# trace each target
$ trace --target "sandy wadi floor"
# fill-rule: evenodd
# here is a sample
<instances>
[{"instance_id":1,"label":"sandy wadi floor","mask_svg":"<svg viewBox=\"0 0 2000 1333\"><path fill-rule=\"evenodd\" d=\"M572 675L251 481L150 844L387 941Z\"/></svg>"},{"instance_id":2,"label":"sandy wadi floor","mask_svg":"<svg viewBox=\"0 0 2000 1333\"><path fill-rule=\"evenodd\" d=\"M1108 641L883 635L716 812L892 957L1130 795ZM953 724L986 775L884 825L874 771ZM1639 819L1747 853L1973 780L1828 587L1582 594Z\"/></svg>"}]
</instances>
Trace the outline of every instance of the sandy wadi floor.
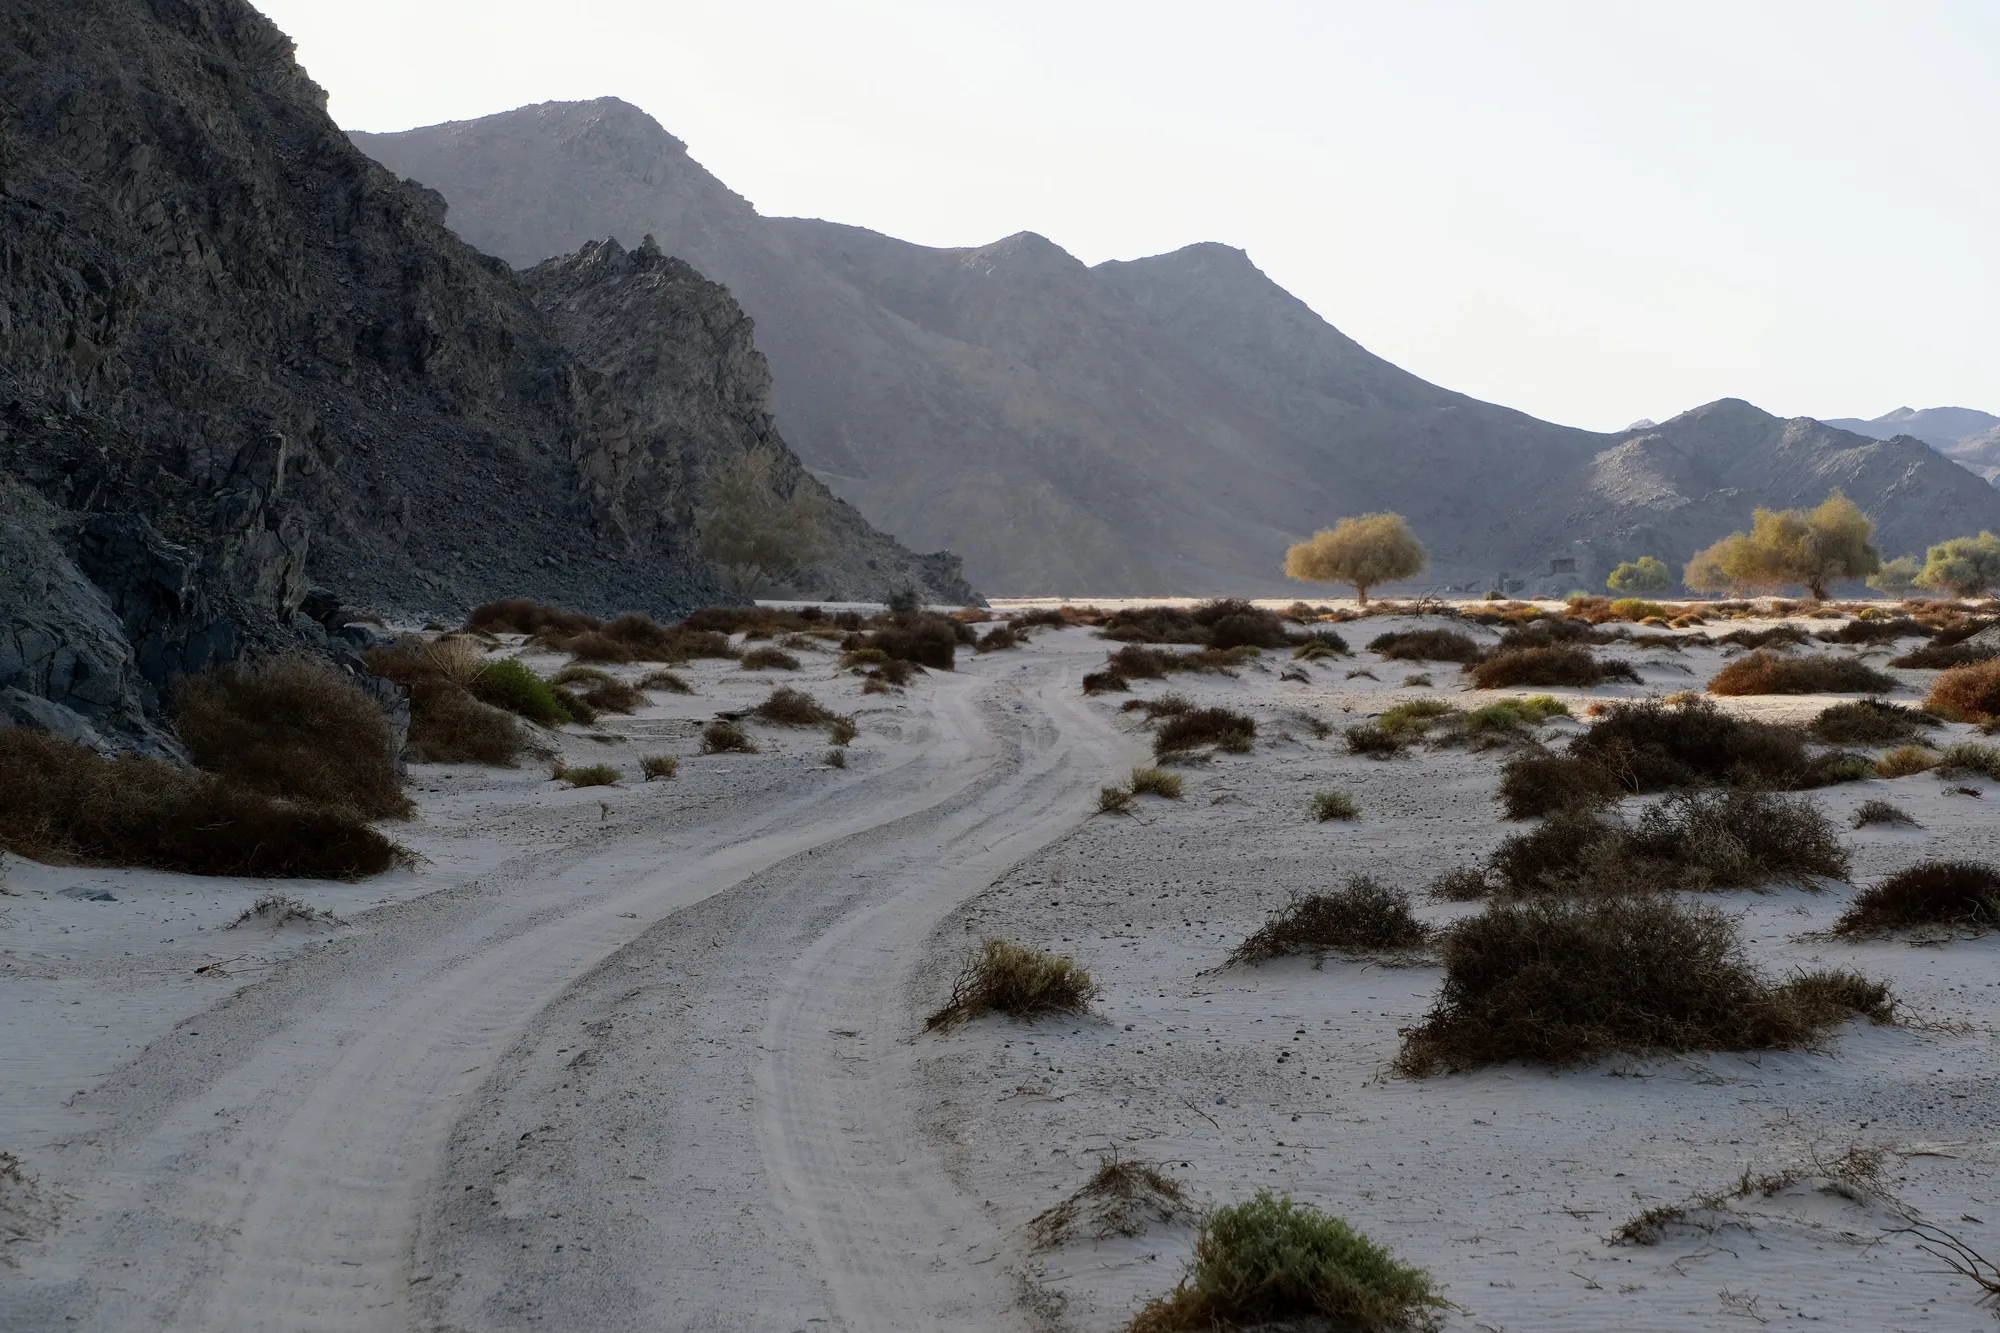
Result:
<instances>
[{"instance_id":1,"label":"sandy wadi floor","mask_svg":"<svg viewBox=\"0 0 2000 1333\"><path fill-rule=\"evenodd\" d=\"M417 820L391 829L424 863L359 885L277 885L7 863L0 930L0 1144L36 1183L0 1177L0 1327L123 1329L1114 1329L1177 1279L1195 1233L1187 1220L1039 1249L1030 1221L1071 1194L1107 1152L1161 1164L1201 1204L1234 1201L1265 1185L1338 1213L1438 1276L1461 1330L1689 1330L1804 1322L1857 1330L1984 1328L1973 1289L1891 1230L1913 1209L1992 1257L2000 1252L1999 939L1848 944L1820 937L1852 890L1722 894L1762 967L1851 966L1893 982L1911 1025L1850 1025L1815 1052L1610 1060L1556 1074L1519 1067L1413 1081L1389 1073L1399 1034L1430 1007L1439 970L1328 958L1224 969L1228 952L1292 892L1332 887L1359 870L1413 890L1485 854L1510 832L1493 801L1498 755L1420 748L1386 762L1348 755L1339 728L1420 694L1468 704L1455 667L1334 658L1289 681L1281 653L1224 676L1137 683L1250 712L1261 730L1255 750L1190 764L1183 801L1143 798L1134 817L1091 817L1097 788L1147 756L1150 739L1112 695L1084 699L1077 686L1108 645L1074 628L872 697L821 655L796 674L696 663L696 691L559 739L569 763L614 762L628 775L617 788L563 789L541 769L416 768ZM964 950L987 935L1062 949L1089 965L1103 992L1088 1017L1027 1025L986 1018L939 1036L922 1030ZM1861 882L1934 854L2000 860L1999 788L1920 777L1842 785L1813 794L1839 823L1863 799L1888 796L1923 827L1847 833ZM846 770L826 767L824 734L749 724L762 754L698 756L700 724L758 701L776 682L801 686L861 725ZM1606 1243L1633 1214L1787 1167L1799 1183L1694 1213L1650 1247ZM1722 655L1606 648L1635 662L1646 684L1553 692L1573 703L1700 687ZM1856 1146L1883 1148L1889 1201L1825 1191L1826 1165ZM344 924L228 925L273 888L338 915ZM1357 822L1313 823L1311 794L1336 787L1356 797ZM1760 716L1807 717L1830 699L1730 700ZM678 779L639 783L639 756L679 755ZM1350 642L1415 622L1347 625ZM1475 909L1426 904L1434 921Z\"/></svg>"}]
</instances>

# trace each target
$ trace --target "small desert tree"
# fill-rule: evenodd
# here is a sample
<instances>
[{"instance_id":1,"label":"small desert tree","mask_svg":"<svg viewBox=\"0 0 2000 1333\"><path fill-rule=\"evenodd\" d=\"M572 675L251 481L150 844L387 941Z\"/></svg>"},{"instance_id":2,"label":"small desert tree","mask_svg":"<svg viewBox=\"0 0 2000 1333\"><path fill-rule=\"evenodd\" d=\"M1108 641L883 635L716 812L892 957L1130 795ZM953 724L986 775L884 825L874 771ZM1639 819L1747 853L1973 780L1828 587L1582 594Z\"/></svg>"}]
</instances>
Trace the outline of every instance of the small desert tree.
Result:
<instances>
[{"instance_id":1,"label":"small desert tree","mask_svg":"<svg viewBox=\"0 0 2000 1333\"><path fill-rule=\"evenodd\" d=\"M824 498L798 480L786 492L779 489L777 452L759 444L714 466L708 474L704 503L696 514L700 553L722 570L726 587L745 596L770 576L812 561L824 551L827 542Z\"/></svg>"},{"instance_id":2,"label":"small desert tree","mask_svg":"<svg viewBox=\"0 0 2000 1333\"><path fill-rule=\"evenodd\" d=\"M1700 553L1690 563L1683 577L1689 587L1704 591L1804 585L1814 599L1825 599L1828 583L1836 579L1863 578L1880 570L1880 555L1870 543L1875 524L1853 503L1837 490L1813 510L1754 510L1751 532L1731 534Z\"/></svg>"},{"instance_id":3,"label":"small desert tree","mask_svg":"<svg viewBox=\"0 0 2000 1333\"><path fill-rule=\"evenodd\" d=\"M1427 554L1401 515L1385 512L1341 519L1334 528L1318 531L1312 538L1288 548L1285 563L1286 576L1303 581L1348 583L1354 585L1360 604L1367 605L1369 588L1388 582L1413 577L1425 568Z\"/></svg>"},{"instance_id":4,"label":"small desert tree","mask_svg":"<svg viewBox=\"0 0 2000 1333\"><path fill-rule=\"evenodd\" d=\"M1907 595L1917 586L1917 580L1923 568L1922 563L1912 556L1903 556L1884 562L1878 571L1866 580L1868 587L1887 596L1900 597Z\"/></svg>"},{"instance_id":5,"label":"small desert tree","mask_svg":"<svg viewBox=\"0 0 2000 1333\"><path fill-rule=\"evenodd\" d=\"M1642 556L1636 561L1623 562L1614 569L1607 580L1607 586L1612 590L1633 595L1664 592L1673 585L1671 571L1663 561L1651 556Z\"/></svg>"},{"instance_id":6,"label":"small desert tree","mask_svg":"<svg viewBox=\"0 0 2000 1333\"><path fill-rule=\"evenodd\" d=\"M1929 548L1923 569L1913 581L1916 585L1931 589L1947 590L1960 597L1979 596L2000 581L2000 537L1984 530L1977 538L1956 538Z\"/></svg>"}]
</instances>

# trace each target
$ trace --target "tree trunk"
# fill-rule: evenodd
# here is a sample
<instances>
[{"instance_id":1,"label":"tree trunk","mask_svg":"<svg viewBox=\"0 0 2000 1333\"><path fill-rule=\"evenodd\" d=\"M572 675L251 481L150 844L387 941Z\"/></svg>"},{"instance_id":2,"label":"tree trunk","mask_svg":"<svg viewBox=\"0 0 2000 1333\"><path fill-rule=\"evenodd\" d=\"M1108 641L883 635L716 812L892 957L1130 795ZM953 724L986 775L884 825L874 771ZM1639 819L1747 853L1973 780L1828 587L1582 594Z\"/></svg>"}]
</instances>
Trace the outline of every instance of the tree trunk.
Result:
<instances>
[{"instance_id":1,"label":"tree trunk","mask_svg":"<svg viewBox=\"0 0 2000 1333\"><path fill-rule=\"evenodd\" d=\"M1806 583L1810 595L1813 601L1824 601L1826 597L1825 578L1807 578Z\"/></svg>"},{"instance_id":2,"label":"tree trunk","mask_svg":"<svg viewBox=\"0 0 2000 1333\"><path fill-rule=\"evenodd\" d=\"M1365 608L1368 604L1368 586L1356 583L1356 588L1359 606Z\"/></svg>"}]
</instances>

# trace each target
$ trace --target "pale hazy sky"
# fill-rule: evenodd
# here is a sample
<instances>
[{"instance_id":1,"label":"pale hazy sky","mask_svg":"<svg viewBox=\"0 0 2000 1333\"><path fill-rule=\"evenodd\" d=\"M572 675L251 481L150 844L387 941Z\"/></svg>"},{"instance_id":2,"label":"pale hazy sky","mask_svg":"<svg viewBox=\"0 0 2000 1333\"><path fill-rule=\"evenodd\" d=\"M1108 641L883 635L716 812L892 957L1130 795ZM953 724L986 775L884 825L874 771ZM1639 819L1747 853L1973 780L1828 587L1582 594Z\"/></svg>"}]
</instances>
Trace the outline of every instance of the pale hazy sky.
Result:
<instances>
[{"instance_id":1,"label":"pale hazy sky","mask_svg":"<svg viewBox=\"0 0 2000 1333\"><path fill-rule=\"evenodd\" d=\"M819 216L934 245L973 245L1032 229L1093 264L1215 239L1245 248L1264 271L1372 350L1437 383L1566 423L1607 430L1733 395L1785 415L1874 416L1900 405L2000 408L2000 0L1576 0L1233 0L994 0L256 0L292 36L342 126L382 131L487 114L536 101L617 95L653 113L707 167L766 214Z\"/></svg>"}]
</instances>

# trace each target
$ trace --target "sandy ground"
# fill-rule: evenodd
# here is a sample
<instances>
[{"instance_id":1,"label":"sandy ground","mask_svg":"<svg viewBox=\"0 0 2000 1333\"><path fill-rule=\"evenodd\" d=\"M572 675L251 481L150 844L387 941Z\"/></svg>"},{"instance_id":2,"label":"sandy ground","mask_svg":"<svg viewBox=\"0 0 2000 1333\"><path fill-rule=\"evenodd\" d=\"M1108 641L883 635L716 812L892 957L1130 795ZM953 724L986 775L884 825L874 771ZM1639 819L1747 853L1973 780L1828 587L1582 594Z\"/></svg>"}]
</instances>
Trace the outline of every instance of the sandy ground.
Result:
<instances>
[{"instance_id":1,"label":"sandy ground","mask_svg":"<svg viewBox=\"0 0 2000 1333\"><path fill-rule=\"evenodd\" d=\"M1609 1061L1556 1075L1518 1068L1412 1082L1388 1073L1398 1034L1429 1007L1439 971L1328 959L1221 970L1227 952L1293 890L1327 887L1359 869L1413 889L1497 844L1496 756L1424 750L1385 763L1348 756L1336 729L1419 693L1466 702L1454 667L1334 660L1286 681L1278 654L1228 677L1179 677L1169 688L1256 715L1258 747L1190 766L1185 800L1146 798L1133 818L1090 817L1096 791L1148 752L1119 695L1085 700L1075 685L1107 645L1070 629L876 697L817 657L796 677L705 662L689 672L699 692L562 739L571 762L613 761L629 775L618 787L565 790L539 769L415 768L418 819L393 829L426 863L357 885L275 885L346 923L224 929L270 884L7 863L0 918L0 1139L34 1184L0 1176L0 1329L1113 1329L1176 1280L1194 1235L1186 1223L1036 1251L1026 1223L1074 1191L1107 1150L1163 1164L1204 1205L1270 1186L1339 1213L1439 1277L1461 1330L1689 1330L1794 1322L1857 1330L1989 1328L1972 1290L1898 1234L1896 1208L1801 1186L1738 1203L1640 1248L1604 1239L1636 1211L1859 1144L1886 1147L1893 1195L1990 1256L1998 1252L2000 940L1848 945L1817 938L1851 890L1724 895L1763 966L1851 965L1893 981L1915 1023L1845 1029L1818 1052ZM1088 964L1104 992L1088 1018L1031 1025L983 1019L941 1037L921 1030L963 949L987 934L1060 948ZM1930 854L2000 859L1992 802L1925 775L1818 792L1836 819L1870 796L1893 798L1925 827L1849 834L1862 882ZM861 723L846 770L826 767L821 733L752 725L763 754L698 757L699 723L757 700L778 680L804 687ZM1700 650L1635 655L1647 685L1558 692L1577 702L1699 686L1722 658ZM1312 792L1349 790L1363 811L1354 824L1311 822ZM1828 699L1733 701L1767 716L1809 716ZM639 755L681 755L673 782L639 783ZM1346 628L1351 641L1397 626L1379 619Z\"/></svg>"}]
</instances>

